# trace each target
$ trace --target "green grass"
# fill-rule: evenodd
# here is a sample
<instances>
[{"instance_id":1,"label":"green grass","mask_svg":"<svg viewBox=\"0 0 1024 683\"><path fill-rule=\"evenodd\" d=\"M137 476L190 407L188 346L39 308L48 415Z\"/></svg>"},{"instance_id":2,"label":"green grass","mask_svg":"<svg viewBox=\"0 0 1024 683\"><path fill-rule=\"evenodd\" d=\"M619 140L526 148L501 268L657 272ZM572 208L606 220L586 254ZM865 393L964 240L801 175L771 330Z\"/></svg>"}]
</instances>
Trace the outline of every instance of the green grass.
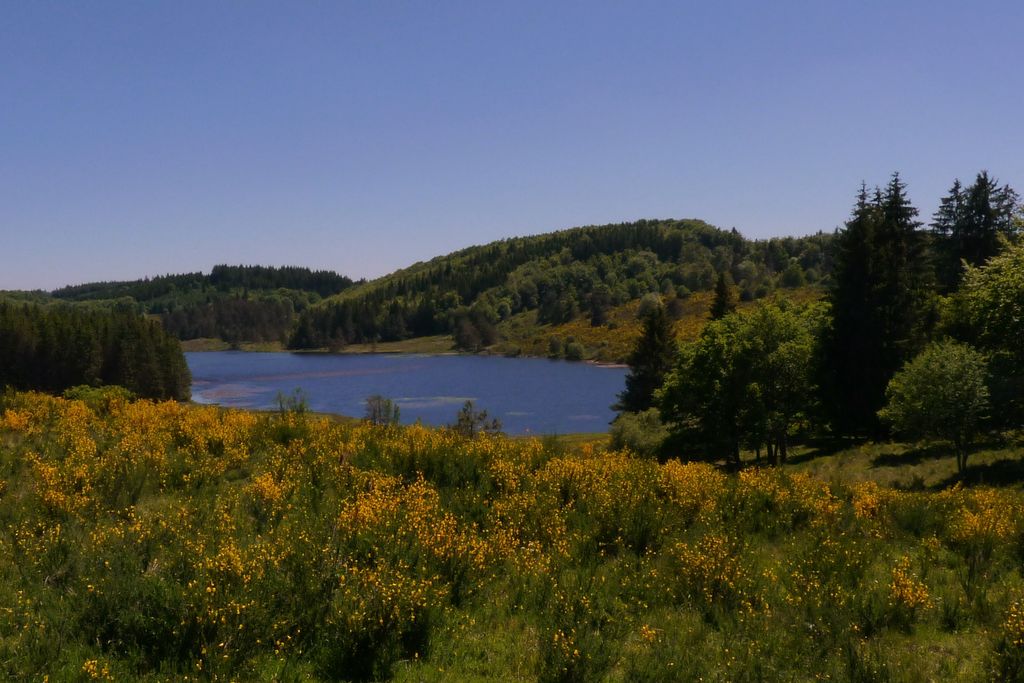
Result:
<instances>
[{"instance_id":1,"label":"green grass","mask_svg":"<svg viewBox=\"0 0 1024 683\"><path fill-rule=\"evenodd\" d=\"M233 345L221 339L209 338L199 338L181 341L182 350L186 352L202 352L236 350L252 352L277 352L287 350L281 342L241 342Z\"/></svg>"},{"instance_id":2,"label":"green grass","mask_svg":"<svg viewBox=\"0 0 1024 683\"><path fill-rule=\"evenodd\" d=\"M885 487L938 489L951 486L961 480L957 473L954 454L951 446L943 443L919 443L880 442L844 443L840 442L797 447L792 450L787 468L797 472L805 472L825 481L833 481L848 484L864 481L873 481ZM1015 435L1001 441L978 445L970 456L964 479L965 483L1024 488L1024 443ZM746 453L745 457L752 458L754 454Z\"/></svg>"},{"instance_id":3,"label":"green grass","mask_svg":"<svg viewBox=\"0 0 1024 683\"><path fill-rule=\"evenodd\" d=\"M404 353L427 354L443 354L456 353L451 335L436 335L391 342L380 342L376 344L353 344L343 347L340 352L354 354L377 353Z\"/></svg>"}]
</instances>

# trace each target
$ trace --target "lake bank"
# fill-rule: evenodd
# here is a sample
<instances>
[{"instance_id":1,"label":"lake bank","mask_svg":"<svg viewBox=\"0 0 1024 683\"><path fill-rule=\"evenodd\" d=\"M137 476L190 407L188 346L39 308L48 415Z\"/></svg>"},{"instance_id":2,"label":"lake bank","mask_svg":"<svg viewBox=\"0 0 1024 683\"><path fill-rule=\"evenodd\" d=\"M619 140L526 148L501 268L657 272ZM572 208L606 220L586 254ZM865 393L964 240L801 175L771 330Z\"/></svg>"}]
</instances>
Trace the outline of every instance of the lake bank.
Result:
<instances>
[{"instance_id":1,"label":"lake bank","mask_svg":"<svg viewBox=\"0 0 1024 683\"><path fill-rule=\"evenodd\" d=\"M502 353L499 347L485 349L476 353L455 349L451 335L438 335L391 342L380 342L376 344L351 344L337 350L321 349L289 349L279 342L242 342L234 346L220 339L204 338L181 341L182 350L187 353L196 353L238 351L250 353L282 353L338 355L394 354L451 355L519 358L551 359L545 355L520 354L516 355ZM567 361L614 368L628 368L626 363L596 359L586 359L578 361Z\"/></svg>"}]
</instances>

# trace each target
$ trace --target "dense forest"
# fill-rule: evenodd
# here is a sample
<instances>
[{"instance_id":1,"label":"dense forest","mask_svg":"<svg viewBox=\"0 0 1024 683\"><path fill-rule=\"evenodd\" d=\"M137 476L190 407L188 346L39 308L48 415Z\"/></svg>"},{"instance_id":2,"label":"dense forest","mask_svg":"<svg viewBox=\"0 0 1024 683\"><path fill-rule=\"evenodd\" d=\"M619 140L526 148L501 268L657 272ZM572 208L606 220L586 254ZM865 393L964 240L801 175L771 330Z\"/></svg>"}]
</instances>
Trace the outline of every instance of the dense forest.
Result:
<instances>
[{"instance_id":1,"label":"dense forest","mask_svg":"<svg viewBox=\"0 0 1024 683\"><path fill-rule=\"evenodd\" d=\"M199 272L155 277L136 281L91 283L61 288L52 292L52 297L62 301L87 303L106 302L115 307L159 316L166 330L179 339L216 338L232 343L244 341L266 342L287 340L299 312L323 298L339 293L354 284L351 279L331 271L318 271L297 267L240 266L216 265L208 275Z\"/></svg>"},{"instance_id":2,"label":"dense forest","mask_svg":"<svg viewBox=\"0 0 1024 683\"><path fill-rule=\"evenodd\" d=\"M763 297L779 287L794 287L826 280L831 272L831 234L821 233L807 237L750 241L734 230L721 230L697 220L647 221L577 228L536 236L509 239L459 251L350 289L302 312L290 344L294 348L340 348L347 344L397 340L436 334L453 334L458 347L474 351L497 341L497 324L525 311L536 311L538 324L558 324L586 315L593 326L605 325L609 309L652 293L683 300L693 292L711 290L720 274L728 278L745 301Z\"/></svg>"},{"instance_id":3,"label":"dense forest","mask_svg":"<svg viewBox=\"0 0 1024 683\"><path fill-rule=\"evenodd\" d=\"M880 438L895 433L911 438L936 438L951 443L963 470L974 437L1024 425L1024 246L1020 239L1023 221L1015 192L982 172L967 189L957 181L927 228L923 225L897 173L884 188L860 188L851 217L835 239L832 275L825 300L798 307L776 299L746 310L732 310L730 287L717 288L712 318L695 341L677 349L667 316L650 314L630 362L632 370L620 403L619 438L649 451L726 460L738 465L745 449L773 463L785 462L789 439L826 434Z\"/></svg>"},{"instance_id":4,"label":"dense forest","mask_svg":"<svg viewBox=\"0 0 1024 683\"><path fill-rule=\"evenodd\" d=\"M166 333L158 323L131 312L65 305L40 306L26 303L20 304L0 301L0 386L58 392L79 385L118 384L141 397L186 400L190 395L190 375L178 341Z\"/></svg>"}]
</instances>

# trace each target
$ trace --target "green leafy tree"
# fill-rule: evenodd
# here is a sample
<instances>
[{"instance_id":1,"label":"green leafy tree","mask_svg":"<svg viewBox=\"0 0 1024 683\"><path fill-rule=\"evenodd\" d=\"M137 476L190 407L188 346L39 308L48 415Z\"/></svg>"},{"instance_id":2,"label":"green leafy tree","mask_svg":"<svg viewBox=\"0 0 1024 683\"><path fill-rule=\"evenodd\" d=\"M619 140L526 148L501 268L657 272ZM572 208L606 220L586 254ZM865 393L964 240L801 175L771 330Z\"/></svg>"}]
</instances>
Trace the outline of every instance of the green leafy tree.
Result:
<instances>
[{"instance_id":1,"label":"green leafy tree","mask_svg":"<svg viewBox=\"0 0 1024 683\"><path fill-rule=\"evenodd\" d=\"M672 369L678 350L673 331L673 323L662 304L651 308L643 318L641 334L628 360L630 371L626 378L625 388L614 408L621 412L640 412L651 408L654 403L654 392L662 386L666 376Z\"/></svg>"},{"instance_id":2,"label":"green leafy tree","mask_svg":"<svg viewBox=\"0 0 1024 683\"><path fill-rule=\"evenodd\" d=\"M990 359L993 418L996 425L1005 428L1014 428L1024 424L1024 243L1012 246L980 267L967 267L960 290L950 300L945 322L948 331L956 337L986 352Z\"/></svg>"},{"instance_id":3,"label":"green leafy tree","mask_svg":"<svg viewBox=\"0 0 1024 683\"><path fill-rule=\"evenodd\" d=\"M770 462L785 461L790 431L810 409L814 395L812 364L817 336L824 316L821 306L800 310L775 303L765 303L749 314L734 313L708 324L694 343L685 347L678 363L667 379L660 395L661 412L672 433L672 445L685 451L696 451L705 457L723 457L739 465L741 447L766 448Z\"/></svg>"},{"instance_id":4,"label":"green leafy tree","mask_svg":"<svg viewBox=\"0 0 1024 683\"><path fill-rule=\"evenodd\" d=\"M798 311L784 304L770 303L760 306L744 319L740 332L742 360L749 383L748 427L747 442L758 450L764 444L769 460L774 464L787 459L788 441L791 429L810 412L814 401L813 360L824 317L824 308L820 305Z\"/></svg>"},{"instance_id":5,"label":"green leafy tree","mask_svg":"<svg viewBox=\"0 0 1024 683\"><path fill-rule=\"evenodd\" d=\"M969 345L949 341L931 344L920 354L904 366L890 381L886 390L887 405L878 412L882 419L892 424L897 431L913 437L927 437L948 440L953 444L959 472L963 473L966 467L970 446L989 407L989 393L985 383L987 368L984 356Z\"/></svg>"}]
</instances>

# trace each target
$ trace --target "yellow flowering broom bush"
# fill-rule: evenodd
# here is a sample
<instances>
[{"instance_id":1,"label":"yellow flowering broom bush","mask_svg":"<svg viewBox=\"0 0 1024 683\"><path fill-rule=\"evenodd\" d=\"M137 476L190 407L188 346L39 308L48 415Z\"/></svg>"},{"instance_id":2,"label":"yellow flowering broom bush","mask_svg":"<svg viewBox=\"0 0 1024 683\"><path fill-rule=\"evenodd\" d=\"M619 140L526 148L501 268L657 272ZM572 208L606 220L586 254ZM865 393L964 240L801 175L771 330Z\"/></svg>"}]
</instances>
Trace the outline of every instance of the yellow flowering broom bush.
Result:
<instances>
[{"instance_id":1,"label":"yellow flowering broom bush","mask_svg":"<svg viewBox=\"0 0 1024 683\"><path fill-rule=\"evenodd\" d=\"M870 671L902 680L1020 678L1023 498L1017 490L984 488L909 493L867 483L844 487L780 469L751 468L730 475L709 464L656 463L619 453L488 434L468 438L446 429L341 423L294 410L260 413L138 400L118 392L90 391L59 398L33 393L5 393L0 408L0 677L12 680L553 680L849 680Z\"/></svg>"}]
</instances>

